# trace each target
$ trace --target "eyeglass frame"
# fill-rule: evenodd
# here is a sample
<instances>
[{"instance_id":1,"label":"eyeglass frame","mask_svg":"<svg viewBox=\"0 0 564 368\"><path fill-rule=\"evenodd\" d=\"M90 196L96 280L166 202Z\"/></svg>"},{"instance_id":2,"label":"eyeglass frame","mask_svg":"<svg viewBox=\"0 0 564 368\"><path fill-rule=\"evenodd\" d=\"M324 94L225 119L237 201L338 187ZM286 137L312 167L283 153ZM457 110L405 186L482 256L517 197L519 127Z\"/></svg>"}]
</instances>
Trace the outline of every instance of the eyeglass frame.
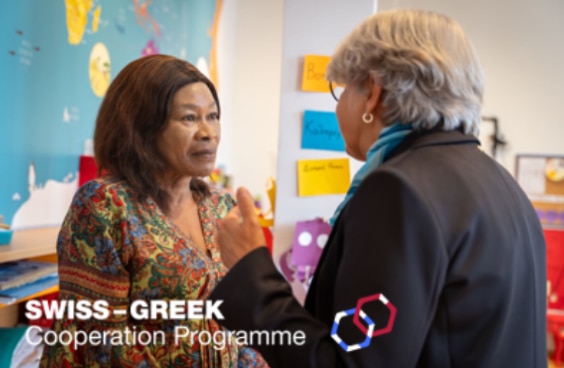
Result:
<instances>
[{"instance_id":1,"label":"eyeglass frame","mask_svg":"<svg viewBox=\"0 0 564 368\"><path fill-rule=\"evenodd\" d=\"M333 88L333 81L330 81L328 82L330 91L332 96L335 100L337 103L339 100L339 98L337 97Z\"/></svg>"}]
</instances>

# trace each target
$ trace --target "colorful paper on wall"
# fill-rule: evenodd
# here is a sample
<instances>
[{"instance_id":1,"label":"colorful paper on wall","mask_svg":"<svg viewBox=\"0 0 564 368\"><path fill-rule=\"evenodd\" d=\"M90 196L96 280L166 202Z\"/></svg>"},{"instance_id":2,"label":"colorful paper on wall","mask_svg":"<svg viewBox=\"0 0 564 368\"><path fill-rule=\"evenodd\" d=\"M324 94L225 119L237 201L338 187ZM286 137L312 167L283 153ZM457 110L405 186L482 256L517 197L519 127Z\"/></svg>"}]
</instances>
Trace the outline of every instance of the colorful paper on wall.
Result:
<instances>
[{"instance_id":1,"label":"colorful paper on wall","mask_svg":"<svg viewBox=\"0 0 564 368\"><path fill-rule=\"evenodd\" d=\"M334 112L315 111L307 110L304 112L302 132L302 149L314 149L340 151L345 151L345 143L341 134L340 131L336 115Z\"/></svg>"},{"instance_id":2,"label":"colorful paper on wall","mask_svg":"<svg viewBox=\"0 0 564 368\"><path fill-rule=\"evenodd\" d=\"M325 77L327 67L330 61L330 56L310 55L306 55L304 58L304 63L302 79L302 90L312 92L330 92L328 82Z\"/></svg>"},{"instance_id":3,"label":"colorful paper on wall","mask_svg":"<svg viewBox=\"0 0 564 368\"><path fill-rule=\"evenodd\" d=\"M298 196L304 196L327 195L334 194L345 194L349 188L350 182L349 158L340 158L338 159L298 160Z\"/></svg>"}]
</instances>

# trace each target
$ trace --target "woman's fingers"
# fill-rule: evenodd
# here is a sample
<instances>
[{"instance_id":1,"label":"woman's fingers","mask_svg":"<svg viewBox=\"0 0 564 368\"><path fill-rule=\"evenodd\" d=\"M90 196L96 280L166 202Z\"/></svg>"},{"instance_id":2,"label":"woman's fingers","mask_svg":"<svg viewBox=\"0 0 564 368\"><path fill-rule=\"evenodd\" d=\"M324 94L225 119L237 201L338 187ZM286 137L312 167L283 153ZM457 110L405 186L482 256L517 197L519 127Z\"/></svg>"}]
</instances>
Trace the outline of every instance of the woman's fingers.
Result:
<instances>
[{"instance_id":1,"label":"woman's fingers","mask_svg":"<svg viewBox=\"0 0 564 368\"><path fill-rule=\"evenodd\" d=\"M258 224L258 219L255 208L254 201L251 195L247 189L243 187L239 187L236 194L238 206L237 207L239 208L241 217L243 223Z\"/></svg>"}]
</instances>

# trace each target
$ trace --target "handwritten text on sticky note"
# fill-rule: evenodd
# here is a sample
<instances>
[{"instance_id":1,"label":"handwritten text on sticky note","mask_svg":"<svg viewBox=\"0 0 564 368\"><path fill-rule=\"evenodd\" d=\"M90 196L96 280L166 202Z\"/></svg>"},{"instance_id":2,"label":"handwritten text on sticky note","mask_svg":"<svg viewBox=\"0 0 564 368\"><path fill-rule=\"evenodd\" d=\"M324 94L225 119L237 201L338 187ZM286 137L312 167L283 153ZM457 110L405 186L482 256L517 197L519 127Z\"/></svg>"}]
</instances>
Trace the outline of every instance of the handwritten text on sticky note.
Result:
<instances>
[{"instance_id":1,"label":"handwritten text on sticky note","mask_svg":"<svg viewBox=\"0 0 564 368\"><path fill-rule=\"evenodd\" d=\"M350 180L349 159L347 158L337 159L303 160L298 160L298 196L308 196L338 194L343 194L347 192L350 184Z\"/></svg>"},{"instance_id":2,"label":"handwritten text on sticky note","mask_svg":"<svg viewBox=\"0 0 564 368\"><path fill-rule=\"evenodd\" d=\"M312 92L330 92L329 86L325 76L327 67L330 61L330 56L310 55L306 55L304 58L304 63L302 79L302 90Z\"/></svg>"},{"instance_id":3,"label":"handwritten text on sticky note","mask_svg":"<svg viewBox=\"0 0 564 368\"><path fill-rule=\"evenodd\" d=\"M334 112L313 111L307 110L304 113L302 135L302 149L314 149L338 151L345 151L345 143L341 134L340 131L336 115Z\"/></svg>"}]
</instances>

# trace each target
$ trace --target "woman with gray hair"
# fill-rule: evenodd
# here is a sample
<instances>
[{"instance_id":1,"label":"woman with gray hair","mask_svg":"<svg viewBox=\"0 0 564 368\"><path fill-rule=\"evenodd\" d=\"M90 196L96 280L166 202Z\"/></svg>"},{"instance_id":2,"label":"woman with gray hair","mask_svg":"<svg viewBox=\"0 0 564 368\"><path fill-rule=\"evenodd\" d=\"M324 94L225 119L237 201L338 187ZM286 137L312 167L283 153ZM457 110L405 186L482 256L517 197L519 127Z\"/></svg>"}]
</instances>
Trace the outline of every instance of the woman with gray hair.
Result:
<instances>
[{"instance_id":1,"label":"woman with gray hair","mask_svg":"<svg viewBox=\"0 0 564 368\"><path fill-rule=\"evenodd\" d=\"M546 368L546 262L542 227L530 202L508 172L479 149L476 137L483 91L483 74L474 52L461 27L444 15L419 10L399 10L372 15L361 24L338 47L327 70L332 87L345 85L335 108L348 155L366 162L355 176L348 192L332 219L333 228L312 281L304 308L293 298L290 288L269 257L249 193L241 188L237 194L239 204L220 224L220 246L225 264L232 268L209 297L222 300L223 325L236 330L304 331L306 338L304 344L256 346L272 367L383 367Z\"/></svg>"}]
</instances>

